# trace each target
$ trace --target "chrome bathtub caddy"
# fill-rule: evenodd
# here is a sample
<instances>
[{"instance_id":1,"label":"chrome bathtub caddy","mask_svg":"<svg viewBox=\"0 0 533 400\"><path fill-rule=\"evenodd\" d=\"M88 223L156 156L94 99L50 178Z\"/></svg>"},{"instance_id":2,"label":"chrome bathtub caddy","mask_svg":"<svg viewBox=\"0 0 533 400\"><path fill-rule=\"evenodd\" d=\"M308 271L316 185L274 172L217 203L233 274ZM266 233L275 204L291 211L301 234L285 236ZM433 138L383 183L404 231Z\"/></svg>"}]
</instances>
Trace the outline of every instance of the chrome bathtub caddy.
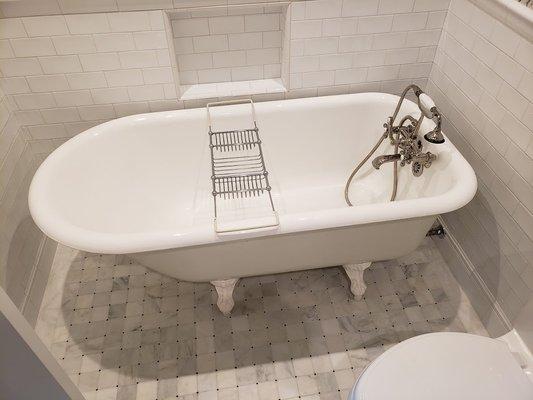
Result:
<instances>
[{"instance_id":1,"label":"chrome bathtub caddy","mask_svg":"<svg viewBox=\"0 0 533 400\"><path fill-rule=\"evenodd\" d=\"M268 174L265 164L257 122L254 104L250 99L215 102L207 104L207 115L212 174L212 192L214 204L214 226L216 234L221 234L254 229L271 228L279 226L279 218L273 202ZM242 204L243 200L262 197L267 202L272 214L268 222L256 218L254 224L247 226L238 223L228 227L223 227L219 224L220 208L227 209L235 208ZM215 107L235 105L250 104L251 112L251 124L249 128L241 129L214 131L212 121L211 109Z\"/></svg>"},{"instance_id":2,"label":"chrome bathtub caddy","mask_svg":"<svg viewBox=\"0 0 533 400\"><path fill-rule=\"evenodd\" d=\"M424 139L430 143L437 144L444 143L445 139L441 131L442 118L432 99L417 86L411 83L403 92L397 104L394 112L384 124L385 131L368 154L356 167L348 178L345 188L345 200L348 206L353 206L349 198L349 187L355 175L376 151L385 139L389 138L390 142L394 147L394 154L376 156L371 163L374 168L378 169L385 163L392 162L394 166L394 176L392 192L390 201L395 201L398 183L398 161L402 167L410 164L413 175L417 177L421 176L425 168L429 168L436 159L436 155L428 151L423 153L423 145L418 135L424 118L428 118L435 122L435 128L425 134ZM394 125L402 104L409 90L413 91L421 113L418 119L410 115L406 115L399 121L398 125Z\"/></svg>"}]
</instances>

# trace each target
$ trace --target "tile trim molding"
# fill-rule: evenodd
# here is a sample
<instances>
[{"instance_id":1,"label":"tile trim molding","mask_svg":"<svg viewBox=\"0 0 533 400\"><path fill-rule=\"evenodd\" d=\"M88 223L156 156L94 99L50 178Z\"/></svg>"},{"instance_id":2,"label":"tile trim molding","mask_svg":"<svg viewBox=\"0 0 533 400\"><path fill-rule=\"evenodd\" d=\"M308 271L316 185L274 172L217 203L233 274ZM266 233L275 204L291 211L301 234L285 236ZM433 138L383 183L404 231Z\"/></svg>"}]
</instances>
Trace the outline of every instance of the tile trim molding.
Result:
<instances>
[{"instance_id":1,"label":"tile trim molding","mask_svg":"<svg viewBox=\"0 0 533 400\"><path fill-rule=\"evenodd\" d=\"M510 28L530 41L533 41L533 10L515 0L468 0L473 4L489 14Z\"/></svg>"},{"instance_id":2,"label":"tile trim molding","mask_svg":"<svg viewBox=\"0 0 533 400\"><path fill-rule=\"evenodd\" d=\"M478 288L490 305L495 315L503 326L510 331L513 327L511 322L507 317L503 309L496 298L493 295L470 259L465 251L460 244L458 240L454 237L443 218L440 215L437 219L444 229L447 234L440 240L446 240L450 246L450 248L454 250L454 255L457 256L458 265L462 266L465 270L472 278L473 282L478 286Z\"/></svg>"}]
</instances>

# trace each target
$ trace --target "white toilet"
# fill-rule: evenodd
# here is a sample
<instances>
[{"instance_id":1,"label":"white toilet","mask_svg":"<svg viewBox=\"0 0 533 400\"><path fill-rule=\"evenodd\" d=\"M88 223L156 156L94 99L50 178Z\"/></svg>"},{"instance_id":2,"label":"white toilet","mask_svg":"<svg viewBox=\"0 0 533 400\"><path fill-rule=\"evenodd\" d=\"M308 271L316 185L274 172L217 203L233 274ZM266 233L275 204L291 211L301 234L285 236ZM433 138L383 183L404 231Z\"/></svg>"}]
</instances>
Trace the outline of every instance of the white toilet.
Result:
<instances>
[{"instance_id":1,"label":"white toilet","mask_svg":"<svg viewBox=\"0 0 533 400\"><path fill-rule=\"evenodd\" d=\"M529 349L533 347L533 298L522 311L515 324L515 329L498 339L493 339L472 334L448 332L424 334L407 340L389 349L370 364L361 375L352 390L348 400L499 400L533 400L533 359Z\"/></svg>"}]
</instances>

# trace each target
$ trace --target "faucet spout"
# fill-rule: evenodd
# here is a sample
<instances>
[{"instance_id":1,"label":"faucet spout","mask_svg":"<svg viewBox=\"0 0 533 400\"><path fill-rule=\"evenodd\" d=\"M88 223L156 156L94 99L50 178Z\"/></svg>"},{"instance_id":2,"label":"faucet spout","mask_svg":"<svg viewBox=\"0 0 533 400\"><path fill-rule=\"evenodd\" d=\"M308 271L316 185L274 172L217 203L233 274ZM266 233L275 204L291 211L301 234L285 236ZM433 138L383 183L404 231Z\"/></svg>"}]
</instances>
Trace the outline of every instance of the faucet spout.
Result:
<instances>
[{"instance_id":1,"label":"faucet spout","mask_svg":"<svg viewBox=\"0 0 533 400\"><path fill-rule=\"evenodd\" d=\"M373 159L372 164L375 169L379 169L384 163L391 162L400 161L401 159L401 155L399 154L394 154L392 155L382 155L377 157Z\"/></svg>"}]
</instances>

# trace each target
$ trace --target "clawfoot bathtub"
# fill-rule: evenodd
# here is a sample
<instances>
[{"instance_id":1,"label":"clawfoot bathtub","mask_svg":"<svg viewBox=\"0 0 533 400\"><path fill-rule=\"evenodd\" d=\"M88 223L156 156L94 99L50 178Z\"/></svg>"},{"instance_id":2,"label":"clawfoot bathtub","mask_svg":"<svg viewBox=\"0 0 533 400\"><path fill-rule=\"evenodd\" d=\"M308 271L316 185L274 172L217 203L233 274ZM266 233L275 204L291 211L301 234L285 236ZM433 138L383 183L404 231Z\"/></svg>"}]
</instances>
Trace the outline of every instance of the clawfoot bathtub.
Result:
<instances>
[{"instance_id":1,"label":"clawfoot bathtub","mask_svg":"<svg viewBox=\"0 0 533 400\"><path fill-rule=\"evenodd\" d=\"M90 129L68 141L51 154L39 168L31 184L29 199L31 213L37 224L49 237L70 247L97 253L125 254L156 271L186 281L212 281L219 295L218 304L222 312L229 313L233 305L231 293L239 277L342 265L352 281L351 290L357 298L364 294L363 270L374 261L396 258L407 254L418 246L438 214L456 210L470 201L477 189L474 171L449 140L439 146L425 142L423 147L437 155L436 162L419 177L413 177L410 168L400 168L397 201L389 202L392 183L392 163L376 170L367 162L351 185L350 197L355 207L348 207L344 200L344 184L353 167L367 154L383 131L383 123L392 113L398 100L397 96L375 93L359 94L258 103L256 111L274 202L279 218L279 226L261 229L244 229L217 235L213 225L213 201L211 193L211 172L205 108L136 115L113 120ZM250 111L243 105L223 107L217 118L225 124L238 119ZM400 113L420 114L414 103L404 102ZM391 144L383 144L375 155L392 153ZM424 133L432 128L432 122L425 120L422 126Z\"/></svg>"}]
</instances>

